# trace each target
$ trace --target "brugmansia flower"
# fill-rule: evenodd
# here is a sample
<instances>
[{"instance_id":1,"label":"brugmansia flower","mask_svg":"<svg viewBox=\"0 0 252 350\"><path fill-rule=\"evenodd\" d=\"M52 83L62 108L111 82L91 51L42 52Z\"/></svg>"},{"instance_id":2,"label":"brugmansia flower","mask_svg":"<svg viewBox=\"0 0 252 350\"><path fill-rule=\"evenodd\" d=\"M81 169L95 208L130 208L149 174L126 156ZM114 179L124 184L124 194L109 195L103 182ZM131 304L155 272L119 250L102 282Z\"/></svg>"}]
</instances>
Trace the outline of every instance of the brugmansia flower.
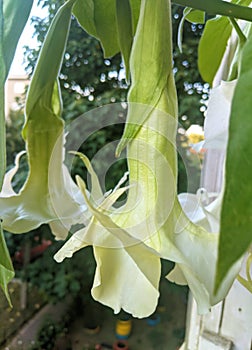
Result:
<instances>
[{"instance_id":1,"label":"brugmansia flower","mask_svg":"<svg viewBox=\"0 0 252 350\"><path fill-rule=\"evenodd\" d=\"M113 203L125 189L117 189L105 199L100 190L97 178L87 158L80 155L91 175L92 181L91 197L87 199L85 183L79 178L77 180L92 216L88 225L72 235L54 257L59 262L88 245L93 245L95 259L97 264L92 293L95 299L113 308L116 313L122 308L136 317L146 317L155 310L159 294L158 289L160 274L160 257L176 262L175 270L169 275L175 282L188 284L197 302L200 313L208 312L210 306L221 300L225 296L233 281L234 275L228 277L216 296L213 292L215 270L217 255L218 233L211 233L190 221L181 208L176 195L177 160L175 141L177 125L177 102L172 70L172 58L170 2L166 0L158 1L146 0L141 2L140 14L130 58L131 79L132 83L128 98L129 102L127 121L124 133L118 148L118 154L126 145L129 174L129 191L126 204L118 209L112 207Z\"/></svg>"},{"instance_id":2,"label":"brugmansia flower","mask_svg":"<svg viewBox=\"0 0 252 350\"><path fill-rule=\"evenodd\" d=\"M25 108L26 120L23 132L23 136L26 142L29 167L28 178L19 193L14 193L10 183L18 168L19 154L17 158L15 167L6 174L0 200L0 210L3 228L14 233L21 233L29 231L39 226L43 223L49 223L57 239L65 238L70 227L85 208L84 203L79 203L73 194L77 189L63 165L64 122L60 117L62 107L57 78L61 64L62 56L64 52L71 16L71 12L74 1L69 1L62 6L51 25L41 52L29 89ZM55 212L51 197L55 202L59 201L65 205L61 213ZM49 176L51 172L58 178L53 189L49 182ZM52 154L55 154L52 164Z\"/></svg>"},{"instance_id":3,"label":"brugmansia flower","mask_svg":"<svg viewBox=\"0 0 252 350\"><path fill-rule=\"evenodd\" d=\"M119 312L121 308L137 317L145 317L153 313L157 305L159 294L159 283L161 267L159 254L157 249L159 245L159 230L172 210L174 199L176 154L172 141L175 134L176 124L174 117L167 114L167 107L173 116L176 109L176 94L173 81L171 61L171 37L170 2L161 0L160 4L154 1L142 1L139 20L131 55L131 74L132 84L129 96L128 128L125 132L122 143L128 143L127 154L129 173L129 192L127 202L122 208L116 209L107 207L107 202L112 205L119 190L113 193L95 206L92 202L92 192L97 190L97 182L94 173L86 159L82 157L92 177L92 188L90 200L87 202L92 215L89 225L85 228L75 233L65 244L55 256L56 261L61 261L66 257L71 257L73 253L89 244L93 245L97 265L92 294L95 299L113 308L115 312ZM83 182L77 179L85 197L85 188ZM168 186L162 188L164 181L168 181Z\"/></svg>"},{"instance_id":4,"label":"brugmansia flower","mask_svg":"<svg viewBox=\"0 0 252 350\"><path fill-rule=\"evenodd\" d=\"M72 257L73 253L89 245L93 245L94 255L97 265L92 292L93 298L113 308L117 314L122 308L136 317L144 317L152 313L155 309L159 293L158 288L160 273L160 260L156 253L153 249L149 248L137 238L129 234L123 227L118 225L115 218L119 218L120 216L116 209L110 209L113 204L129 187L123 188L118 187L106 197L103 196L96 176L88 159L82 155L80 155L87 167L92 177L92 190L90 195L90 199L87 198L85 184L80 178L76 178L78 183L88 204L92 217L88 225L74 234L55 255L56 261L60 262L67 257ZM94 206L96 201L99 201L100 205Z\"/></svg>"},{"instance_id":5,"label":"brugmansia flower","mask_svg":"<svg viewBox=\"0 0 252 350\"><path fill-rule=\"evenodd\" d=\"M241 260L238 261L230 270L228 275L222 284L222 288L215 297L213 294L214 279L216 271L218 234L220 229L220 215L224 190L223 184L221 193L209 193L203 188L198 190L196 195L194 194L183 193L178 196L181 205L188 218L194 223L202 227L206 230L211 233L208 240L205 240L205 244L209 243L208 247L202 245L199 250L194 242L193 251L196 257L195 259L200 266L199 276L205 271L208 275L208 284L211 288L212 299L209 305L212 305L225 296L237 275L241 267ZM209 149L218 149L224 152L226 151L228 136L228 131L231 107L232 99L236 84L236 80L228 82L221 81L220 85L212 89L209 100L205 123L205 135L204 148ZM182 270L177 263L175 269L166 277L173 281L182 284L186 284ZM206 269L202 264L204 260L210 266ZM193 272L197 271L196 265Z\"/></svg>"}]
</instances>

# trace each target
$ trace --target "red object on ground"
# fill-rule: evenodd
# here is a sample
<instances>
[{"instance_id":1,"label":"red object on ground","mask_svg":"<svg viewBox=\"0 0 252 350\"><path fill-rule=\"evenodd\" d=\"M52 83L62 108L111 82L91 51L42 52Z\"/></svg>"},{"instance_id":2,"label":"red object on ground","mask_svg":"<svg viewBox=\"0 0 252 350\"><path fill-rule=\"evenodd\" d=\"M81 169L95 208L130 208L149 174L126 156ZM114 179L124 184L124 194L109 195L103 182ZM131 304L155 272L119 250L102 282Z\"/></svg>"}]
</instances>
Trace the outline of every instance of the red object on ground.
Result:
<instances>
[{"instance_id":1,"label":"red object on ground","mask_svg":"<svg viewBox=\"0 0 252 350\"><path fill-rule=\"evenodd\" d=\"M30 261L31 261L42 255L45 250L52 244L52 241L48 240L42 240L42 243L30 249ZM14 256L14 260L19 263L23 263L24 257L24 252L22 249L21 251L17 251Z\"/></svg>"}]
</instances>

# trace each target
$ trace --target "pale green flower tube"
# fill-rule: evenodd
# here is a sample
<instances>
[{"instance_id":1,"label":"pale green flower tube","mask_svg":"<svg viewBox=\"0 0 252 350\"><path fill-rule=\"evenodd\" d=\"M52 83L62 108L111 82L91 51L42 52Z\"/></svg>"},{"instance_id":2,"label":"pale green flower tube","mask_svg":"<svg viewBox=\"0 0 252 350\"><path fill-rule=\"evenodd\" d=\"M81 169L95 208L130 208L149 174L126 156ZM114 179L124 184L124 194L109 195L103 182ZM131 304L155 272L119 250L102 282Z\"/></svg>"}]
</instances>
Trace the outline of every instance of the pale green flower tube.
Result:
<instances>
[{"instance_id":1,"label":"pale green flower tube","mask_svg":"<svg viewBox=\"0 0 252 350\"><path fill-rule=\"evenodd\" d=\"M160 263L160 256L152 247L148 247L143 241L150 240L165 220L166 212L170 213L174 201L176 184L176 159L175 149L172 143L176 130L176 120L165 112L176 116L176 92L173 81L172 70L171 33L170 2L166 0L158 1L142 1L140 15L131 55L132 86L129 95L129 102L128 122L123 140L123 147L129 140L127 156L130 174L130 188L127 202L124 207L117 209L104 208L107 198L95 209L89 202L89 208L92 212L93 216L88 226L74 234L55 256L56 261L61 261L66 257L71 257L73 253L89 244L93 245L97 265L92 294L95 299L113 308L116 313L122 308L136 317L145 317L153 313L157 305L159 295ZM161 201L161 193L169 195L171 200L169 207L165 206L164 214L160 211ZM160 186L166 178L170 174L172 191L170 195L169 188L161 190ZM171 152L171 167L162 151L168 147ZM83 159L92 175L92 185L96 183L95 174L91 171L87 160ZM161 109L160 113L166 117L158 119L159 113L157 107ZM167 140L166 131L171 135L171 141ZM82 191L85 197L85 187Z\"/></svg>"},{"instance_id":2,"label":"pale green flower tube","mask_svg":"<svg viewBox=\"0 0 252 350\"><path fill-rule=\"evenodd\" d=\"M76 0L69 0L60 8L51 25L42 48L29 88L25 107L26 119L23 134L26 142L29 167L28 178L19 193L12 191L11 180L18 168L18 163L12 171L6 174L0 200L0 210L4 229L14 233L22 233L32 230L44 223L49 223L56 237L61 240L66 237L68 230L80 213L80 205L72 195L71 190L74 186L73 182L64 168L63 163L64 122L61 118L61 98L57 79L61 65L70 24L72 7ZM53 150L57 155L52 166L57 177L57 182L54 188L49 193L49 184L48 180L51 157ZM54 197L54 202L58 200L64 203L65 217L58 218L58 213L55 213L51 198Z\"/></svg>"}]
</instances>

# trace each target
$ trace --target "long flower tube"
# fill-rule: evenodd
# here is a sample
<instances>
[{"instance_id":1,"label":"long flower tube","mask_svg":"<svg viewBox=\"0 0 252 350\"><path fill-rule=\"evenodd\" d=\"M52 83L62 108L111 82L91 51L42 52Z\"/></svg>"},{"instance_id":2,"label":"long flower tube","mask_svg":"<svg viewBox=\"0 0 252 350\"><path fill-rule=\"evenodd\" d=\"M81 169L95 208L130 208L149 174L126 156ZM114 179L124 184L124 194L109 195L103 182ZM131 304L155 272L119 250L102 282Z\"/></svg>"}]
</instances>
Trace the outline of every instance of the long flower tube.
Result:
<instances>
[{"instance_id":1,"label":"long flower tube","mask_svg":"<svg viewBox=\"0 0 252 350\"><path fill-rule=\"evenodd\" d=\"M78 191L76 186L65 169L63 163L64 123L60 117L62 108L61 103L61 98L57 80L68 34L72 8L75 0L69 0L60 8L51 25L41 51L28 92L25 109L26 119L23 135L26 142L29 167L28 178L19 193L15 193L11 185L11 180L18 168L18 159L15 167L5 175L3 188L0 197L0 210L3 228L14 233L23 233L31 230L39 226L43 223L49 223L57 239L64 239L71 225L75 222L75 218L86 208L84 202L79 203L71 193ZM58 181L54 189L49 192L48 173L53 150L57 153L53 166ZM52 195L55 201L59 201L65 205L60 220L52 205Z\"/></svg>"},{"instance_id":2,"label":"long flower tube","mask_svg":"<svg viewBox=\"0 0 252 350\"><path fill-rule=\"evenodd\" d=\"M86 195L86 189L82 180L77 180L92 216L87 227L76 232L55 255L55 259L59 262L88 245L93 245L95 259L97 264L92 293L95 299L119 312L121 308L137 317L146 317L155 310L159 295L160 257L177 262L176 269L180 276L179 280L188 283L198 304L200 314L207 312L212 305L223 299L231 285L237 272L231 274L224 282L217 296L213 294L215 270L217 255L218 234L208 232L203 228L192 223L182 210L177 198L177 161L175 141L177 126L177 101L172 69L172 58L170 0L159 1L149 0L141 3L140 15L131 53L130 64L132 85L128 97L129 102L126 128L118 150L118 154L126 145L129 174L129 191L126 204L118 209L112 207L114 201L120 193L116 191L101 202L92 201L92 191L97 191L98 180L89 162L85 157L81 156L92 176L92 189L90 199ZM173 280L178 282L178 273L173 273Z\"/></svg>"},{"instance_id":3,"label":"long flower tube","mask_svg":"<svg viewBox=\"0 0 252 350\"><path fill-rule=\"evenodd\" d=\"M175 134L176 124L173 117L168 116L165 112L168 104L172 111L176 108L176 98L171 71L171 41L170 2L163 0L159 3L152 1L143 1L141 5L141 11L131 56L131 63L132 85L130 94L129 115L128 114L130 136L126 135L126 144L129 140L127 155L130 177L130 188L127 202L121 209L105 208L103 203L94 207L91 202L93 187L91 193L89 207L93 215L88 226L74 234L65 244L55 256L56 260L60 262L66 257L71 257L74 252L88 245L93 245L97 265L92 294L95 299L113 308L116 313L122 308L136 317L145 317L153 313L157 305L159 294L159 283L161 267L159 253L149 245L145 244L146 239L151 242L153 233L157 233L157 229L165 219L159 207L161 201L157 202L157 196L161 197L161 193L171 197L171 204L167 207L164 202L165 213L171 211L174 195L176 177L163 152L167 148L169 141L166 137L166 132L160 134L159 129L167 130L167 122L172 125L171 135ZM173 191L169 194L169 188L160 188L161 184L167 179L167 174L171 176L171 187ZM83 158L92 176L92 185L97 184L94 172L91 172L87 160ZM168 88L172 87L172 97L170 106L167 97ZM150 98L150 105L143 104L141 96ZM176 156L174 148L171 155L174 169ZM158 106L163 109L160 113L166 117L158 119ZM150 76L146 74L143 64L150 70ZM142 85L145 90L139 95L139 88ZM151 30L151 23L155 25L155 30ZM157 81L154 72L158 74L159 80ZM162 45L159 39L162 34ZM156 47L151 49L154 42Z\"/></svg>"}]
</instances>

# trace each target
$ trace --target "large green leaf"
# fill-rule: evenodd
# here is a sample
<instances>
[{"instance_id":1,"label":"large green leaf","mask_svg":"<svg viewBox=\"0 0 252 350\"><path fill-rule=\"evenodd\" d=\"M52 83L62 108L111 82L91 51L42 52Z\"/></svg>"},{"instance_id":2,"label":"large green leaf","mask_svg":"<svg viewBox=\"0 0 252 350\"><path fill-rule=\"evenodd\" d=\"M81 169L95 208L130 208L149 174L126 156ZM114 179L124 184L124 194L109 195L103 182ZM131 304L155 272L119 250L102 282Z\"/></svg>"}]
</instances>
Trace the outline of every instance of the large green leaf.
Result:
<instances>
[{"instance_id":1,"label":"large green leaf","mask_svg":"<svg viewBox=\"0 0 252 350\"><path fill-rule=\"evenodd\" d=\"M116 21L116 0L78 0L74 7L73 12L81 26L90 34L94 36L100 40L104 53L104 57L110 57L114 55L120 51L118 40L117 26Z\"/></svg>"},{"instance_id":2,"label":"large green leaf","mask_svg":"<svg viewBox=\"0 0 252 350\"><path fill-rule=\"evenodd\" d=\"M132 26L133 33L135 33L139 17L140 10L141 0L130 0L131 9L132 19Z\"/></svg>"},{"instance_id":3,"label":"large green leaf","mask_svg":"<svg viewBox=\"0 0 252 350\"><path fill-rule=\"evenodd\" d=\"M15 275L11 260L7 246L5 241L1 222L0 223L0 286L2 289L10 305L11 305L11 302L7 286L10 281L14 276Z\"/></svg>"},{"instance_id":4,"label":"large green leaf","mask_svg":"<svg viewBox=\"0 0 252 350\"><path fill-rule=\"evenodd\" d=\"M88 0L82 1L84 0L78 0L75 4L73 10L73 12L77 19L80 25L91 35L95 37L99 36L98 35L96 29L94 15L95 7L94 0Z\"/></svg>"},{"instance_id":5,"label":"large green leaf","mask_svg":"<svg viewBox=\"0 0 252 350\"><path fill-rule=\"evenodd\" d=\"M232 25L227 17L219 17L210 20L207 22L202 36L199 44L198 59L198 64L201 75L204 80L209 83L212 84L214 77L215 76L220 64L227 46L227 42L231 34L232 29Z\"/></svg>"},{"instance_id":6,"label":"large green leaf","mask_svg":"<svg viewBox=\"0 0 252 350\"><path fill-rule=\"evenodd\" d=\"M21 0L0 0L0 190L1 190L3 178L4 177L6 162L5 147L5 120L4 97L4 85L13 59L18 41L29 16L33 1L34 0L19 1Z\"/></svg>"},{"instance_id":7,"label":"large green leaf","mask_svg":"<svg viewBox=\"0 0 252 350\"><path fill-rule=\"evenodd\" d=\"M226 184L221 217L221 223L218 264L216 282L216 286L218 287L230 268L243 254L248 248L252 241L252 188L251 184L252 164L252 149L251 145L252 125L251 121L252 101L251 95L252 91L252 34L248 40L244 47L242 55L240 74L233 99L229 132L229 139L226 164Z\"/></svg>"},{"instance_id":8,"label":"large green leaf","mask_svg":"<svg viewBox=\"0 0 252 350\"><path fill-rule=\"evenodd\" d=\"M91 35L97 38L101 43L104 53L104 57L112 57L120 51L121 47L120 42L120 38L118 32L116 9L116 0L77 0L77 1L74 7L73 12L81 26L86 31ZM129 2L131 6L132 24L132 30L134 34L136 28L140 9L140 0L130 0ZM121 25L125 27L125 22ZM124 0L122 5L126 4ZM128 18L126 17L123 22Z\"/></svg>"}]
</instances>

